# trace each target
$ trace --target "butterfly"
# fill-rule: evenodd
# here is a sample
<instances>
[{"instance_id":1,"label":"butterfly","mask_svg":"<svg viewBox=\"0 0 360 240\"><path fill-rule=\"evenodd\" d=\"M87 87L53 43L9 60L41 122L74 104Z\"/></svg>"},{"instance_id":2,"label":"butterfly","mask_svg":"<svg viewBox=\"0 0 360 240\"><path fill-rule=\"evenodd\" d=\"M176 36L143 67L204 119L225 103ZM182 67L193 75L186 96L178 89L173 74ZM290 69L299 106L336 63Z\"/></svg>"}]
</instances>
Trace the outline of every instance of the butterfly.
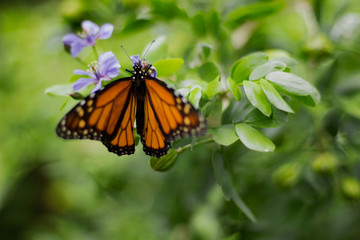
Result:
<instances>
[{"instance_id":1,"label":"butterfly","mask_svg":"<svg viewBox=\"0 0 360 240\"><path fill-rule=\"evenodd\" d=\"M55 131L59 137L66 139L86 139L99 140L112 152L120 156L133 154L135 150L134 125L136 119L136 132L141 138L144 152L148 155L159 158L167 153L171 146L171 142L181 137L198 136L203 135L206 130L206 121L204 118L185 97L181 96L178 92L171 88L164 82L156 78L151 72L154 69L151 64L144 60L133 63L133 70L127 70L132 76L116 80L108 84L96 92L92 93L82 100L61 119Z\"/></svg>"}]
</instances>

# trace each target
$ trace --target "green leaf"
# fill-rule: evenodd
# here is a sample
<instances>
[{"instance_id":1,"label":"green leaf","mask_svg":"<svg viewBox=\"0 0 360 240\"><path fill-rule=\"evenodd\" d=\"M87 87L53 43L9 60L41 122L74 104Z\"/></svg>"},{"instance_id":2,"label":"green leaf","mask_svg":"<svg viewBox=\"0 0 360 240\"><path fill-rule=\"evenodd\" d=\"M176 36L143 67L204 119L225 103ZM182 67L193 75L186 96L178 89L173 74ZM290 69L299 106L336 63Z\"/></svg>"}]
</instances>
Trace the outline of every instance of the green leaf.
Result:
<instances>
[{"instance_id":1,"label":"green leaf","mask_svg":"<svg viewBox=\"0 0 360 240\"><path fill-rule=\"evenodd\" d=\"M135 129L134 134L134 140L135 144L134 142L135 146L138 146L139 143L141 138L137 133Z\"/></svg>"},{"instance_id":2,"label":"green leaf","mask_svg":"<svg viewBox=\"0 0 360 240\"><path fill-rule=\"evenodd\" d=\"M188 88L182 88L175 90L182 96L187 97L190 91L190 89Z\"/></svg>"},{"instance_id":3,"label":"green leaf","mask_svg":"<svg viewBox=\"0 0 360 240\"><path fill-rule=\"evenodd\" d=\"M73 84L71 82L70 84L58 85L53 86L48 88L45 90L45 94L52 96L69 96L69 94L73 92L73 87L72 89Z\"/></svg>"},{"instance_id":4,"label":"green leaf","mask_svg":"<svg viewBox=\"0 0 360 240\"><path fill-rule=\"evenodd\" d=\"M214 176L217 183L221 186L224 196L225 200L228 201L232 199L236 205L251 221L256 222L256 219L253 214L249 208L243 201L239 195L234 188L233 183L232 185L231 177L225 166L225 162L221 152L218 152L218 151L213 154L212 161L213 168L214 172Z\"/></svg>"},{"instance_id":5,"label":"green leaf","mask_svg":"<svg viewBox=\"0 0 360 240\"><path fill-rule=\"evenodd\" d=\"M217 36L219 34L221 25L221 20L218 11L214 10L207 14L207 28L208 32L210 32L213 36Z\"/></svg>"},{"instance_id":6,"label":"green leaf","mask_svg":"<svg viewBox=\"0 0 360 240\"><path fill-rule=\"evenodd\" d=\"M265 136L259 131L245 123L237 123L239 124L235 124L235 127L236 133L243 144L248 148L256 151L267 152L272 152L275 148L275 146L270 139L269 139Z\"/></svg>"},{"instance_id":7,"label":"green leaf","mask_svg":"<svg viewBox=\"0 0 360 240\"><path fill-rule=\"evenodd\" d=\"M60 109L61 112L63 110L70 99L70 96L68 96L62 105Z\"/></svg>"},{"instance_id":8,"label":"green leaf","mask_svg":"<svg viewBox=\"0 0 360 240\"><path fill-rule=\"evenodd\" d=\"M256 222L257 221L255 217L248 206L246 205L234 188L232 189L232 193L231 195L234 202L241 210L252 222Z\"/></svg>"},{"instance_id":9,"label":"green leaf","mask_svg":"<svg viewBox=\"0 0 360 240\"><path fill-rule=\"evenodd\" d=\"M128 20L127 20L123 27L122 34L129 34L133 32L135 32L148 27L153 22L152 20L144 19L130 19Z\"/></svg>"},{"instance_id":10,"label":"green leaf","mask_svg":"<svg viewBox=\"0 0 360 240\"><path fill-rule=\"evenodd\" d=\"M217 94L221 92L222 88L221 90L220 76L217 76L214 80L209 83L204 91L205 94L209 99L213 97Z\"/></svg>"},{"instance_id":11,"label":"green leaf","mask_svg":"<svg viewBox=\"0 0 360 240\"><path fill-rule=\"evenodd\" d=\"M278 49L273 49L269 50L266 50L265 52L269 57L270 60L277 60L282 62L286 64L286 67L291 69L295 67L297 65L297 61L295 59L291 58L291 55L286 51Z\"/></svg>"},{"instance_id":12,"label":"green leaf","mask_svg":"<svg viewBox=\"0 0 360 240\"><path fill-rule=\"evenodd\" d=\"M289 96L290 96L294 99L308 106L309 106L313 107L317 105L319 101L315 100L311 95L305 96L300 96L289 94Z\"/></svg>"},{"instance_id":13,"label":"green leaf","mask_svg":"<svg viewBox=\"0 0 360 240\"><path fill-rule=\"evenodd\" d=\"M282 71L286 68L286 64L280 61L274 60L269 60L268 62L261 65L255 68L251 73L249 77L249 80L256 80L262 78L268 74L269 73L275 71Z\"/></svg>"},{"instance_id":14,"label":"green leaf","mask_svg":"<svg viewBox=\"0 0 360 240\"><path fill-rule=\"evenodd\" d=\"M266 77L266 79L270 81L280 88L282 90L288 93L299 96L304 96L311 95L311 94L314 90L313 88L308 82L301 78L295 75L290 73L280 72L270 72Z\"/></svg>"},{"instance_id":15,"label":"green leaf","mask_svg":"<svg viewBox=\"0 0 360 240\"><path fill-rule=\"evenodd\" d=\"M256 19L263 18L267 16L271 15L279 11L283 8L284 4L282 1L269 1L267 2L260 2L243 6L237 8L228 15L225 23L231 28L235 28L246 21Z\"/></svg>"},{"instance_id":16,"label":"green leaf","mask_svg":"<svg viewBox=\"0 0 360 240\"><path fill-rule=\"evenodd\" d=\"M195 33L196 34L199 36L203 36L206 35L206 23L204 15L202 12L198 12L192 19L192 26Z\"/></svg>"},{"instance_id":17,"label":"green leaf","mask_svg":"<svg viewBox=\"0 0 360 240\"><path fill-rule=\"evenodd\" d=\"M184 62L184 60L180 58L173 58L169 59L165 59L157 61L153 64L157 71L157 76L159 77L168 76L180 69Z\"/></svg>"},{"instance_id":18,"label":"green leaf","mask_svg":"<svg viewBox=\"0 0 360 240\"><path fill-rule=\"evenodd\" d=\"M167 20L175 18L183 18L187 17L187 13L181 8L179 6L176 1L158 0L153 0L149 2L152 6L152 14L156 15L158 20L158 18L162 18Z\"/></svg>"},{"instance_id":19,"label":"green leaf","mask_svg":"<svg viewBox=\"0 0 360 240\"><path fill-rule=\"evenodd\" d=\"M231 124L242 121L243 120L245 115L251 110L249 109L256 109L245 99L244 99L239 102L235 101L237 100L232 99L230 103L225 110L222 111L221 118L221 124ZM261 114L265 117L261 112L259 113Z\"/></svg>"},{"instance_id":20,"label":"green leaf","mask_svg":"<svg viewBox=\"0 0 360 240\"><path fill-rule=\"evenodd\" d=\"M176 149L170 149L166 155L159 158L153 157L150 158L150 167L156 171L160 171L162 172L170 170L175 164L177 160L178 156L178 153Z\"/></svg>"},{"instance_id":21,"label":"green leaf","mask_svg":"<svg viewBox=\"0 0 360 240\"><path fill-rule=\"evenodd\" d=\"M221 152L217 151L213 153L212 159L212 163L214 174L215 179L217 183L221 186L224 196L225 200L229 201L231 199L233 186L231 180L230 175L226 168L225 167L224 160L222 155Z\"/></svg>"},{"instance_id":22,"label":"green leaf","mask_svg":"<svg viewBox=\"0 0 360 240\"><path fill-rule=\"evenodd\" d=\"M70 97L76 100L80 100L85 98L85 96L78 92L74 92L74 93L69 94Z\"/></svg>"},{"instance_id":23,"label":"green leaf","mask_svg":"<svg viewBox=\"0 0 360 240\"><path fill-rule=\"evenodd\" d=\"M236 83L240 83L244 81L244 80L248 80L251 73L255 68L267 62L268 61L268 57L265 53L261 52L255 52L244 57L234 63L231 69L230 76Z\"/></svg>"},{"instance_id":24,"label":"green leaf","mask_svg":"<svg viewBox=\"0 0 360 240\"><path fill-rule=\"evenodd\" d=\"M229 88L236 100L239 101L241 100L241 91L239 87L231 77L230 77L227 79Z\"/></svg>"},{"instance_id":25,"label":"green leaf","mask_svg":"<svg viewBox=\"0 0 360 240\"><path fill-rule=\"evenodd\" d=\"M199 75L201 79L207 82L209 82L213 80L219 75L220 75L220 72L217 66L212 62L207 62L205 63L199 67L198 72Z\"/></svg>"},{"instance_id":26,"label":"green leaf","mask_svg":"<svg viewBox=\"0 0 360 240\"><path fill-rule=\"evenodd\" d=\"M281 96L271 83L269 81L262 79L260 80L260 84L266 96L270 102L271 103L277 108L286 112L294 113L292 109L291 108Z\"/></svg>"},{"instance_id":27,"label":"green leaf","mask_svg":"<svg viewBox=\"0 0 360 240\"><path fill-rule=\"evenodd\" d=\"M199 57L201 60L202 61L207 61L209 58L211 54L212 48L212 46L208 44L203 43L199 43L197 47L199 52Z\"/></svg>"},{"instance_id":28,"label":"green leaf","mask_svg":"<svg viewBox=\"0 0 360 240\"><path fill-rule=\"evenodd\" d=\"M243 84L246 96L254 107L258 108L263 114L269 117L271 114L271 106L264 93L260 85L257 83L249 81L244 81Z\"/></svg>"},{"instance_id":29,"label":"green leaf","mask_svg":"<svg viewBox=\"0 0 360 240\"><path fill-rule=\"evenodd\" d=\"M200 99L201 99L202 94L201 94L202 92L200 87L194 87L190 92L188 96L188 98L191 104L196 108L198 108Z\"/></svg>"},{"instance_id":30,"label":"green leaf","mask_svg":"<svg viewBox=\"0 0 360 240\"><path fill-rule=\"evenodd\" d=\"M219 127L211 129L210 128L210 132L213 136L214 141L215 139L215 142L221 145L228 146L238 140L238 138L235 132L234 125L230 124L226 124L228 125L223 125Z\"/></svg>"},{"instance_id":31,"label":"green leaf","mask_svg":"<svg viewBox=\"0 0 360 240\"><path fill-rule=\"evenodd\" d=\"M213 98L208 101L202 106L201 111L204 115L206 117L208 117L210 114L214 106L217 99L215 98L217 97Z\"/></svg>"},{"instance_id":32,"label":"green leaf","mask_svg":"<svg viewBox=\"0 0 360 240\"><path fill-rule=\"evenodd\" d=\"M320 94L316 88L312 86L311 87L311 91L310 95L304 96L299 96L292 94L287 94L296 100L308 106L312 106L312 107L317 105L320 101Z\"/></svg>"},{"instance_id":33,"label":"green leaf","mask_svg":"<svg viewBox=\"0 0 360 240\"><path fill-rule=\"evenodd\" d=\"M342 110L346 113L356 118L360 119L360 93L356 93L358 94L353 94L352 96L344 97L340 97L337 99Z\"/></svg>"},{"instance_id":34,"label":"green leaf","mask_svg":"<svg viewBox=\"0 0 360 240\"><path fill-rule=\"evenodd\" d=\"M245 122L250 125L254 127L267 128L272 128L279 127L285 124L287 120L287 113L283 111L279 110L275 108L272 108L272 115L269 117L267 117L261 113L258 109L255 108L247 114L245 118Z\"/></svg>"}]
</instances>

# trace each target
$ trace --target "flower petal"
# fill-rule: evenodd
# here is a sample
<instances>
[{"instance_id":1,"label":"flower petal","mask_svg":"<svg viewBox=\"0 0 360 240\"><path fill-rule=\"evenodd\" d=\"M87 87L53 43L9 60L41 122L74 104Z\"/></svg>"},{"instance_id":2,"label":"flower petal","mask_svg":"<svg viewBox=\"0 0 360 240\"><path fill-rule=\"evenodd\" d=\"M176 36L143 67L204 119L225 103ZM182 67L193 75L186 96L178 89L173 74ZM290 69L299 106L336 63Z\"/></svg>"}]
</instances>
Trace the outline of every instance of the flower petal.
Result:
<instances>
[{"instance_id":1,"label":"flower petal","mask_svg":"<svg viewBox=\"0 0 360 240\"><path fill-rule=\"evenodd\" d=\"M87 45L94 46L96 42L96 36L92 35L87 35L85 38L85 39L87 43Z\"/></svg>"},{"instance_id":2,"label":"flower petal","mask_svg":"<svg viewBox=\"0 0 360 240\"><path fill-rule=\"evenodd\" d=\"M119 62L114 54L110 51L104 53L99 56L99 72L101 76L110 76L108 77L113 78L115 77L119 74L120 66Z\"/></svg>"},{"instance_id":3,"label":"flower petal","mask_svg":"<svg viewBox=\"0 0 360 240\"><path fill-rule=\"evenodd\" d=\"M97 37L100 39L106 39L110 38L114 29L114 26L112 24L108 23L104 24L100 27L99 33L98 31Z\"/></svg>"},{"instance_id":4,"label":"flower petal","mask_svg":"<svg viewBox=\"0 0 360 240\"><path fill-rule=\"evenodd\" d=\"M78 42L82 42L82 39L78 36L76 34L70 33L71 34L67 34L62 38L62 42L66 45L69 45L70 46L75 43Z\"/></svg>"},{"instance_id":5,"label":"flower petal","mask_svg":"<svg viewBox=\"0 0 360 240\"><path fill-rule=\"evenodd\" d=\"M96 85L94 89L92 90L92 94L93 93L99 90L102 86L102 80L99 80L99 81Z\"/></svg>"},{"instance_id":6,"label":"flower petal","mask_svg":"<svg viewBox=\"0 0 360 240\"><path fill-rule=\"evenodd\" d=\"M151 66L149 70L150 74L149 75L154 78L156 78L157 74L156 68L153 66L152 67Z\"/></svg>"},{"instance_id":7,"label":"flower petal","mask_svg":"<svg viewBox=\"0 0 360 240\"><path fill-rule=\"evenodd\" d=\"M138 64L141 64L141 60L140 55L132 55L134 56L130 56L131 61L132 59L133 65L134 66Z\"/></svg>"},{"instance_id":8,"label":"flower petal","mask_svg":"<svg viewBox=\"0 0 360 240\"><path fill-rule=\"evenodd\" d=\"M99 26L91 21L87 20L86 20L81 23L82 28L89 34L87 35L95 35L97 34L99 30Z\"/></svg>"},{"instance_id":9,"label":"flower petal","mask_svg":"<svg viewBox=\"0 0 360 240\"><path fill-rule=\"evenodd\" d=\"M73 90L76 92L83 88L84 87L85 87L95 82L94 79L88 78L81 78L79 79L75 82L73 86Z\"/></svg>"},{"instance_id":10,"label":"flower petal","mask_svg":"<svg viewBox=\"0 0 360 240\"><path fill-rule=\"evenodd\" d=\"M73 43L74 44L70 45L70 50L72 57L76 57L83 49L85 47L88 45L85 41L81 39L81 41Z\"/></svg>"},{"instance_id":11,"label":"flower petal","mask_svg":"<svg viewBox=\"0 0 360 240\"><path fill-rule=\"evenodd\" d=\"M117 61L116 57L113 52L109 51L105 52L99 55L98 59L99 65L104 65L108 64L109 61L115 61L113 60Z\"/></svg>"},{"instance_id":12,"label":"flower petal","mask_svg":"<svg viewBox=\"0 0 360 240\"><path fill-rule=\"evenodd\" d=\"M115 67L107 70L107 74L105 74L111 78L114 78L118 76L120 71L119 72L120 68L121 67Z\"/></svg>"}]
</instances>

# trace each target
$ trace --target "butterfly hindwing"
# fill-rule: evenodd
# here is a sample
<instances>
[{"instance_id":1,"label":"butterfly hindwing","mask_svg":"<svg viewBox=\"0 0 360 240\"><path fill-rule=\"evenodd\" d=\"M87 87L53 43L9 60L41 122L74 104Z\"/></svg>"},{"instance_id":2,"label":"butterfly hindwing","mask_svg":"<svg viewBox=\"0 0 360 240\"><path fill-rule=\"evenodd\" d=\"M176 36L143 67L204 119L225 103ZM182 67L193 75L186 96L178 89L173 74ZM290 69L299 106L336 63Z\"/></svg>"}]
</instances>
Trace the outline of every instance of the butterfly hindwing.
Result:
<instances>
[{"instance_id":1,"label":"butterfly hindwing","mask_svg":"<svg viewBox=\"0 0 360 240\"><path fill-rule=\"evenodd\" d=\"M148 91L145 96L144 107L144 125L142 134L141 139L143 145L143 149L146 154L151 156L158 157L165 155L170 147L170 141L166 139L160 126L154 110L150 103Z\"/></svg>"},{"instance_id":2,"label":"butterfly hindwing","mask_svg":"<svg viewBox=\"0 0 360 240\"><path fill-rule=\"evenodd\" d=\"M133 83L129 77L112 82L97 92L92 94L84 99L65 115L58 125L56 131L59 136L65 139L87 139L100 140L107 146L108 150L119 155L127 154L131 154L135 151L134 142L134 120L136 112L136 100L134 96Z\"/></svg>"}]
</instances>

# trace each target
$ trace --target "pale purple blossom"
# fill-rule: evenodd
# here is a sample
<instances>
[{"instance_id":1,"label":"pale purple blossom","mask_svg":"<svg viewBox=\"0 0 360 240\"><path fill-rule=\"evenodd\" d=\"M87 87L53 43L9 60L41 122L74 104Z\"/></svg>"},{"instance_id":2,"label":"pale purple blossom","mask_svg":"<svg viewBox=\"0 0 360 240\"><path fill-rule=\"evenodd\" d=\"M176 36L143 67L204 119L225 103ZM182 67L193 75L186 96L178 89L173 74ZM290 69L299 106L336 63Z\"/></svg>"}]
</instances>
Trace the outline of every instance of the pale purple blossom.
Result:
<instances>
[{"instance_id":1,"label":"pale purple blossom","mask_svg":"<svg viewBox=\"0 0 360 240\"><path fill-rule=\"evenodd\" d=\"M133 62L133 66L141 64L140 65L142 66L142 70L144 70L144 71L148 68L149 64L146 60L142 60L139 55L132 55L134 56L130 56L131 61ZM156 78L157 72L156 73L156 68L153 66L152 65L148 71L148 72L150 76Z\"/></svg>"},{"instance_id":2,"label":"pale purple blossom","mask_svg":"<svg viewBox=\"0 0 360 240\"><path fill-rule=\"evenodd\" d=\"M114 29L113 25L109 23L104 24L100 27L96 24L88 20L82 22L81 27L82 25L83 32L78 35L71 33L64 36L62 40L64 44L67 48L70 48L70 52L72 56L72 57L76 57L82 50L84 47L89 46L94 46L96 42L97 39L106 39L110 38Z\"/></svg>"},{"instance_id":3,"label":"pale purple blossom","mask_svg":"<svg viewBox=\"0 0 360 240\"><path fill-rule=\"evenodd\" d=\"M83 88L92 84L96 85L92 92L96 92L100 89L102 85L101 84L103 80L107 81L118 76L121 67L115 55L110 51L109 51L102 54L98 57L98 61L94 61L89 65L89 69L86 71L80 69L74 70L74 74L79 75L86 75L91 78L81 78L76 81L73 86L73 90L76 92Z\"/></svg>"}]
</instances>

